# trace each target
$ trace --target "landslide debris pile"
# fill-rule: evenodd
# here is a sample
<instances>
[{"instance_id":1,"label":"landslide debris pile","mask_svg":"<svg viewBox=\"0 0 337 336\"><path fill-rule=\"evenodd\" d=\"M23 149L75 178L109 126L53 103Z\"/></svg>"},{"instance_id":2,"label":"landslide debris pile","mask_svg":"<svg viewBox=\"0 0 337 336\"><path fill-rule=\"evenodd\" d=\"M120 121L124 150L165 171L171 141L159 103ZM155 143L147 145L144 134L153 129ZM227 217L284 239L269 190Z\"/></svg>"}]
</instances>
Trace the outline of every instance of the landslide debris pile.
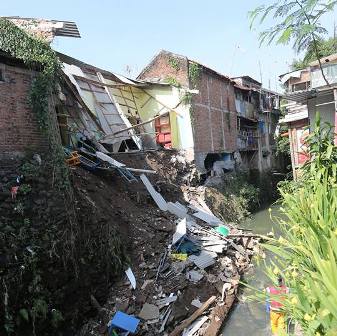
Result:
<instances>
[{"instance_id":1,"label":"landslide debris pile","mask_svg":"<svg viewBox=\"0 0 337 336\"><path fill-rule=\"evenodd\" d=\"M167 211L162 211L141 183L125 184L130 204L134 205L133 209L128 208L126 212L130 231L129 239L132 243L132 249L128 250L130 258L129 264L136 278L136 289L131 286L129 279L125 276L111 286L106 304L96 306L98 315L87 322L78 333L78 335L98 335L107 334L109 322L118 311L139 318L140 322L136 331L136 335L179 335L183 332L175 329L185 321L188 327L195 328L185 335L217 335L226 316L236 297L240 277L247 268L251 267L250 260L253 255L258 252L256 236L245 233L231 225L229 235L226 237L215 230L216 226L211 225L193 215L198 210L209 207L202 199L198 190L198 178L192 167L177 154L161 152L140 155L122 154L113 157L130 166L156 170L158 174L148 176L157 192L169 203L174 203L177 207ZM213 301L201 314L197 313L208 300ZM194 314L198 315L196 319L188 320ZM212 220L216 217L211 215Z\"/></svg>"},{"instance_id":2,"label":"landslide debris pile","mask_svg":"<svg viewBox=\"0 0 337 336\"><path fill-rule=\"evenodd\" d=\"M51 167L42 159L42 164L29 160L0 169L0 223L1 227L0 242L2 287L1 292L1 307L5 312L0 325L18 335L34 334L39 335L101 335L107 331L107 325L117 311L141 318L136 335L159 335L173 331L183 320L190 317L205 302L214 297L213 301L197 321L197 334L216 335L235 298L240 276L250 264L250 258L256 251L256 239L230 225L232 237L223 237L204 221L194 216L195 210L188 208L186 215L186 238L192 242L185 252L179 249L177 244L170 249L179 224L184 219L167 211L160 210L141 181L129 183L115 171L89 172L80 167L71 168L72 199L67 198L57 190ZM165 200L183 209L188 206L214 209L203 201L196 169L178 153L162 151L143 154L117 154L114 158L130 167L156 170L157 174L147 176L155 189ZM129 266L136 277L136 289L132 288L124 272ZM16 197L12 198L10 191L19 176L23 176ZM198 264L199 252L208 254L209 266Z\"/></svg>"}]
</instances>

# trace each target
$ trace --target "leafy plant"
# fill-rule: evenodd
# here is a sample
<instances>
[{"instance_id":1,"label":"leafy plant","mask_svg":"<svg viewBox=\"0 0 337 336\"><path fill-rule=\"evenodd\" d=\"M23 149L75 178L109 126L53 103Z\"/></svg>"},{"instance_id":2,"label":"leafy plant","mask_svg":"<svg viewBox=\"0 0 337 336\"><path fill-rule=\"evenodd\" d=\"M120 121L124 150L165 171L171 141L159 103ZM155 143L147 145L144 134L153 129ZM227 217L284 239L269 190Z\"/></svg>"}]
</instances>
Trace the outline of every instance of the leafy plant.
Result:
<instances>
[{"instance_id":1,"label":"leafy plant","mask_svg":"<svg viewBox=\"0 0 337 336\"><path fill-rule=\"evenodd\" d=\"M180 63L180 62L177 58L170 56L168 60L169 65L174 69L177 71L179 71L181 66Z\"/></svg>"},{"instance_id":2,"label":"leafy plant","mask_svg":"<svg viewBox=\"0 0 337 336\"><path fill-rule=\"evenodd\" d=\"M326 40L321 38L316 41L319 59L328 56L337 52L337 39L335 38L330 38ZM314 43L312 42L307 46L303 59L298 60L294 60L291 65L292 70L299 70L305 68L310 64L308 63L315 61L317 58L315 47Z\"/></svg>"},{"instance_id":3,"label":"leafy plant","mask_svg":"<svg viewBox=\"0 0 337 336\"><path fill-rule=\"evenodd\" d=\"M202 68L201 67L199 64L193 62L189 62L189 66L188 70L189 78L191 82L193 88L196 88L198 85L199 80L200 80Z\"/></svg>"},{"instance_id":4,"label":"leafy plant","mask_svg":"<svg viewBox=\"0 0 337 336\"><path fill-rule=\"evenodd\" d=\"M165 82L170 84L170 85L178 87L178 88L182 86L181 85L177 80L175 77L169 76L165 78Z\"/></svg>"},{"instance_id":5,"label":"leafy plant","mask_svg":"<svg viewBox=\"0 0 337 336\"><path fill-rule=\"evenodd\" d=\"M281 217L275 219L279 224L282 234L279 238L275 238L264 244L265 248L273 252L274 256L272 263L264 267L271 282L276 282L276 276L281 275L285 280L290 292L284 303L284 309L288 317L300 324L305 335L336 335L337 331L337 224L335 217L337 206L337 150L332 141L331 126L321 125L318 117L316 123L316 127L307 140L309 146L310 160L305 166L300 180L292 183L292 187L280 187L281 199ZM265 298L265 293L255 292L254 297L262 302Z\"/></svg>"},{"instance_id":6,"label":"leafy plant","mask_svg":"<svg viewBox=\"0 0 337 336\"><path fill-rule=\"evenodd\" d=\"M315 56L319 63L322 76L329 86L322 68L318 46L318 42L327 31L320 23L321 18L327 13L332 11L337 2L334 0L283 0L273 3L269 6L263 5L258 7L249 13L251 28L258 18L260 18L259 23L262 24L270 15L275 24L269 28L261 32L259 38L261 44L265 43L270 44L274 41L278 44L286 44L293 40L293 48L298 52L303 51L311 45L313 46Z\"/></svg>"}]
</instances>

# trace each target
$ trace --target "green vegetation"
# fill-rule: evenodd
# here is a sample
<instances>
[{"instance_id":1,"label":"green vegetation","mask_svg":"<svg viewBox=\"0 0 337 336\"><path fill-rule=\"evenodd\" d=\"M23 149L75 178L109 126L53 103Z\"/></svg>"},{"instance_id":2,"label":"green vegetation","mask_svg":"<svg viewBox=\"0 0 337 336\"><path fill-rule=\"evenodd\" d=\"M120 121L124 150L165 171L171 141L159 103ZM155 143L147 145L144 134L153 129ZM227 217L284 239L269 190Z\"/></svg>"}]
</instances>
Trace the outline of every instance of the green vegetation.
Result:
<instances>
[{"instance_id":1,"label":"green vegetation","mask_svg":"<svg viewBox=\"0 0 337 336\"><path fill-rule=\"evenodd\" d=\"M202 68L201 67L199 64L191 62L189 62L189 66L188 71L189 78L193 88L197 88L201 75Z\"/></svg>"},{"instance_id":2,"label":"green vegetation","mask_svg":"<svg viewBox=\"0 0 337 336\"><path fill-rule=\"evenodd\" d=\"M337 39L335 38L330 38L326 40L322 39L317 40L317 45L319 59L328 56L332 54L337 53ZM317 59L314 43L310 43L307 48L304 56L303 59L294 60L291 66L292 70L299 70L307 67L309 64Z\"/></svg>"},{"instance_id":3,"label":"green vegetation","mask_svg":"<svg viewBox=\"0 0 337 336\"><path fill-rule=\"evenodd\" d=\"M276 40L276 44L287 44L291 41L296 52L304 51L311 45L313 46L315 57L318 60L322 75L326 82L328 84L322 69L318 47L318 42L327 31L321 24L320 21L325 14L332 11L337 3L335 0L284 0L275 2L268 6L264 5L258 7L249 13L251 28L259 17L259 24L265 23L266 18L270 17L274 23L271 27L261 32L259 39L261 44L265 43L270 44Z\"/></svg>"},{"instance_id":4,"label":"green vegetation","mask_svg":"<svg viewBox=\"0 0 337 336\"><path fill-rule=\"evenodd\" d=\"M259 198L260 194L259 188L247 182L248 178L247 174L242 173L242 174L227 175L225 176L223 185L218 187L207 187L205 196L208 204L209 204L216 215L220 216L223 220L233 222L239 222L246 217L250 215L250 213L258 208L260 204Z\"/></svg>"},{"instance_id":5,"label":"green vegetation","mask_svg":"<svg viewBox=\"0 0 337 336\"><path fill-rule=\"evenodd\" d=\"M177 81L177 79L176 78L172 76L169 76L165 78L165 82L170 84L171 85L179 88L181 87L181 83Z\"/></svg>"},{"instance_id":6,"label":"green vegetation","mask_svg":"<svg viewBox=\"0 0 337 336\"><path fill-rule=\"evenodd\" d=\"M322 126L318 117L315 129L307 138L311 160L302 168L302 176L298 181L283 183L280 188L281 198L281 218L276 219L280 226L282 234L279 238L274 239L263 245L275 255L271 264L265 267L266 272L271 281L275 283L278 275L282 275L290 289L290 293L285 302L284 309L288 317L300 324L305 335L322 335L331 336L337 334L337 224L336 220L337 198L337 149L333 143L333 133L331 127L326 125ZM264 293L256 293L255 298L265 300Z\"/></svg>"},{"instance_id":7,"label":"green vegetation","mask_svg":"<svg viewBox=\"0 0 337 336\"><path fill-rule=\"evenodd\" d=\"M180 62L177 58L170 56L168 62L171 67L177 71L179 71L181 67Z\"/></svg>"}]
</instances>

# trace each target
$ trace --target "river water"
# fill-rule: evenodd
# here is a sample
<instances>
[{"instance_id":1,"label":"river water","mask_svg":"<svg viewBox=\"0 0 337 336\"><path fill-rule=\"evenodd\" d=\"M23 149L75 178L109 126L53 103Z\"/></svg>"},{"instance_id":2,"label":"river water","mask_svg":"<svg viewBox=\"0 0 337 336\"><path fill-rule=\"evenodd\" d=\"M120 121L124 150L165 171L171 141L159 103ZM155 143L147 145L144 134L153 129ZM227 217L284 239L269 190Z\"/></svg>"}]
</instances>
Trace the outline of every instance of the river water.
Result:
<instances>
[{"instance_id":1,"label":"river water","mask_svg":"<svg viewBox=\"0 0 337 336\"><path fill-rule=\"evenodd\" d=\"M223 329L223 335L230 336L242 336L246 335L253 336L270 336L269 317L265 310L265 306L260 303L249 302L245 302L238 302L233 308ZM270 217L270 213L268 208L258 212L255 214L245 222L240 225L241 226L248 229L252 229L254 233L266 234L274 229L275 234L278 234L277 224L272 221ZM256 266L245 275L245 279L250 285L261 289L266 288L269 284L265 275L262 270ZM278 207L272 206L272 215L278 215ZM243 297L245 293L243 290Z\"/></svg>"}]
</instances>

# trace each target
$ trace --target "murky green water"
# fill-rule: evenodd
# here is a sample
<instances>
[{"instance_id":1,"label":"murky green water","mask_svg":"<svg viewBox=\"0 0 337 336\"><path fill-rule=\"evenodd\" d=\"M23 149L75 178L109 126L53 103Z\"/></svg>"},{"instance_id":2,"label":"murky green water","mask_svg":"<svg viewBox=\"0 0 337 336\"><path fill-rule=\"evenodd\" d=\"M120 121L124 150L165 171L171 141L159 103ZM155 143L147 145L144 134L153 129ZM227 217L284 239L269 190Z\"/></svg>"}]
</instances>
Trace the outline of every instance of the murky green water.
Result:
<instances>
[{"instance_id":1,"label":"murky green water","mask_svg":"<svg viewBox=\"0 0 337 336\"><path fill-rule=\"evenodd\" d=\"M247 335L252 336L266 336L270 335L269 320L269 315L266 313L264 305L250 302L239 302L233 309L223 329L223 335L230 336L243 336ZM278 232L277 224L272 222L268 209L260 211L240 226L245 228L252 229L254 233L258 233L265 234L273 230L277 236ZM245 275L245 279L248 283L255 287L263 289L269 285L267 279L262 270L257 267L255 267ZM278 208L274 206L272 209L272 215L278 215ZM245 294L243 290L243 295Z\"/></svg>"}]
</instances>

